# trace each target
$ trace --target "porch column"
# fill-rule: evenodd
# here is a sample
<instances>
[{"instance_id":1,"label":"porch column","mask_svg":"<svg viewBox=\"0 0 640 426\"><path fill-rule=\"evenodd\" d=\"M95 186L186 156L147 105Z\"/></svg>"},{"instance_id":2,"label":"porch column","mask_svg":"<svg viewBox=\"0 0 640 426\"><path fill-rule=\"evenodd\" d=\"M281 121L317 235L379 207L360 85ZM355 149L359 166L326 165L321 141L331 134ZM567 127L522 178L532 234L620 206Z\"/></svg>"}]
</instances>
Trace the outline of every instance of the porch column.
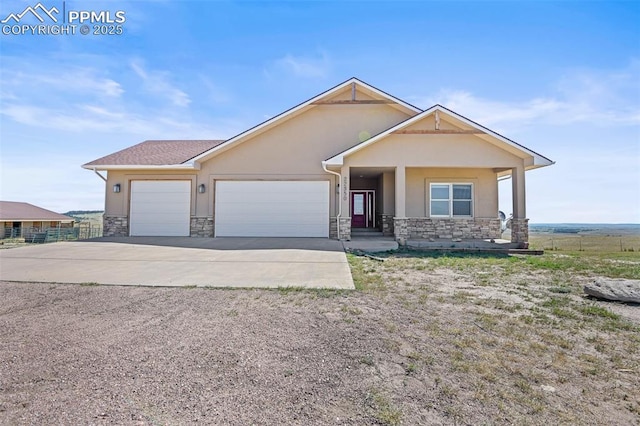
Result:
<instances>
[{"instance_id":1,"label":"porch column","mask_svg":"<svg viewBox=\"0 0 640 426\"><path fill-rule=\"evenodd\" d=\"M396 168L395 179L395 216L399 218L406 218L406 203L405 199L406 195L406 181L405 166L400 166Z\"/></svg>"},{"instance_id":2,"label":"porch column","mask_svg":"<svg viewBox=\"0 0 640 426\"><path fill-rule=\"evenodd\" d=\"M339 201L341 208L341 215L338 225L340 240L351 240L351 223L350 200L350 166L343 166L341 170L340 195Z\"/></svg>"},{"instance_id":3,"label":"porch column","mask_svg":"<svg viewBox=\"0 0 640 426\"><path fill-rule=\"evenodd\" d=\"M526 207L525 172L524 167L519 167L511 169L512 179L512 200L513 218L526 218Z\"/></svg>"},{"instance_id":4,"label":"porch column","mask_svg":"<svg viewBox=\"0 0 640 426\"><path fill-rule=\"evenodd\" d=\"M515 243L520 243L524 249L528 246L528 219L526 216L526 200L525 177L525 170L523 165L512 169L512 190L513 216L511 222L511 241Z\"/></svg>"},{"instance_id":5,"label":"porch column","mask_svg":"<svg viewBox=\"0 0 640 426\"><path fill-rule=\"evenodd\" d=\"M407 240L410 236L408 226L408 220L406 216L406 171L404 166L397 166L395 172L395 206L394 229L394 235L397 242L401 245L405 245Z\"/></svg>"}]
</instances>

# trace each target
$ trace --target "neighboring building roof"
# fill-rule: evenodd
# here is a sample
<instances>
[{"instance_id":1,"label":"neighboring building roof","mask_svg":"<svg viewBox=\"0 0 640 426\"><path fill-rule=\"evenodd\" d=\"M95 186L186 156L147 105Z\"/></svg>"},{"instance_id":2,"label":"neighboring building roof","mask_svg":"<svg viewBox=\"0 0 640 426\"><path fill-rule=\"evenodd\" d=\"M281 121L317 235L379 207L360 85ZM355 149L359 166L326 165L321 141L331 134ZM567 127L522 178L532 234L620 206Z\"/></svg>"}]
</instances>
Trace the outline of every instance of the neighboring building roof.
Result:
<instances>
[{"instance_id":1,"label":"neighboring building roof","mask_svg":"<svg viewBox=\"0 0 640 426\"><path fill-rule=\"evenodd\" d=\"M70 217L42 208L33 205L28 203L22 202L0 201L0 221L54 221L71 222L75 220Z\"/></svg>"},{"instance_id":2,"label":"neighboring building roof","mask_svg":"<svg viewBox=\"0 0 640 426\"><path fill-rule=\"evenodd\" d=\"M441 112L454 118L465 124L482 132L523 153L532 156L534 160L533 164L528 169L542 167L554 164L553 161L479 124L438 104L430 108L368 139L324 161L328 165L342 165L345 157L381 140L394 132L411 125L436 112Z\"/></svg>"},{"instance_id":3,"label":"neighboring building roof","mask_svg":"<svg viewBox=\"0 0 640 426\"><path fill-rule=\"evenodd\" d=\"M90 169L97 166L165 166L183 164L202 153L207 151L216 146L222 144L225 140L149 140L130 147L98 159L83 165L84 168Z\"/></svg>"}]
</instances>

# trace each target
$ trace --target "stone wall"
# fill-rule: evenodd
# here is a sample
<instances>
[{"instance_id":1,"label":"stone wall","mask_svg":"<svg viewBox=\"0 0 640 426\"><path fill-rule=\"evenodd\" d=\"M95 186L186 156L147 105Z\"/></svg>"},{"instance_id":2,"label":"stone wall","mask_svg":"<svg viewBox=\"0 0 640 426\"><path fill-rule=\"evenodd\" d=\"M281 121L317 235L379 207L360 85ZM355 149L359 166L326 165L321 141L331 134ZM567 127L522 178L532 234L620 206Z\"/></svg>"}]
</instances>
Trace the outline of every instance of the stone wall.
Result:
<instances>
[{"instance_id":1,"label":"stone wall","mask_svg":"<svg viewBox=\"0 0 640 426\"><path fill-rule=\"evenodd\" d=\"M350 241L351 239L351 217L340 217L339 223L340 231L340 239L343 240Z\"/></svg>"},{"instance_id":2,"label":"stone wall","mask_svg":"<svg viewBox=\"0 0 640 426\"><path fill-rule=\"evenodd\" d=\"M128 216L108 216L104 215L103 218L103 236L108 237L123 237L129 235L128 220Z\"/></svg>"},{"instance_id":3,"label":"stone wall","mask_svg":"<svg viewBox=\"0 0 640 426\"><path fill-rule=\"evenodd\" d=\"M394 218L394 224L396 240L401 242L401 239L430 239L447 238L451 239L455 238L466 239L497 239L501 237L501 221L497 218L443 219L417 218Z\"/></svg>"},{"instance_id":4,"label":"stone wall","mask_svg":"<svg viewBox=\"0 0 640 426\"><path fill-rule=\"evenodd\" d=\"M410 235L408 229L409 222L409 218L393 218L393 224L395 239L398 243L400 245L404 246Z\"/></svg>"},{"instance_id":5,"label":"stone wall","mask_svg":"<svg viewBox=\"0 0 640 426\"><path fill-rule=\"evenodd\" d=\"M511 232L511 242L515 243L519 243L523 244L523 248L527 248L528 246L529 229L528 224L529 219L516 219L514 218L510 220Z\"/></svg>"},{"instance_id":6,"label":"stone wall","mask_svg":"<svg viewBox=\"0 0 640 426\"><path fill-rule=\"evenodd\" d=\"M335 217L330 217L329 228L329 238L332 239L336 239L338 238L337 231L337 218Z\"/></svg>"},{"instance_id":7,"label":"stone wall","mask_svg":"<svg viewBox=\"0 0 640 426\"><path fill-rule=\"evenodd\" d=\"M213 217L191 217L190 224L190 237L214 237L214 224Z\"/></svg>"},{"instance_id":8,"label":"stone wall","mask_svg":"<svg viewBox=\"0 0 640 426\"><path fill-rule=\"evenodd\" d=\"M377 222L378 226L381 230L384 236L394 236L394 219L393 215L381 214L377 216Z\"/></svg>"}]
</instances>

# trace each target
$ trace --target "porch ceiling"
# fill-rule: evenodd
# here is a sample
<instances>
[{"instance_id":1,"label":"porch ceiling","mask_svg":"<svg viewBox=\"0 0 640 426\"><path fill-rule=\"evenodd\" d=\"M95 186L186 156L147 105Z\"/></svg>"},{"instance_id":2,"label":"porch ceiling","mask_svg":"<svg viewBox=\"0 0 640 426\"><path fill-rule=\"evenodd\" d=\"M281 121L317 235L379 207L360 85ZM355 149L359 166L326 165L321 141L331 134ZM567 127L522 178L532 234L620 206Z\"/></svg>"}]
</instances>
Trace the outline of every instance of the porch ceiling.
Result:
<instances>
[{"instance_id":1,"label":"porch ceiling","mask_svg":"<svg viewBox=\"0 0 640 426\"><path fill-rule=\"evenodd\" d=\"M396 168L392 167L351 167L350 170L350 175L361 178L373 178L378 176L383 173L388 172L394 172Z\"/></svg>"}]
</instances>

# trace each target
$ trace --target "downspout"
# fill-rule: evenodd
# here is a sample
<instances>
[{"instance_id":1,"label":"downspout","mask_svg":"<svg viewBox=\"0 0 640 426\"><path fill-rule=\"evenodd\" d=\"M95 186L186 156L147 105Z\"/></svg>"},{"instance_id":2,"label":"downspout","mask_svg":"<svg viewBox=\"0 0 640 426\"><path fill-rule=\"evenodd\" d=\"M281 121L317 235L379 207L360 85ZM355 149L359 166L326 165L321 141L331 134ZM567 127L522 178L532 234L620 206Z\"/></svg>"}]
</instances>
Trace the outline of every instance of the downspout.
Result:
<instances>
[{"instance_id":1,"label":"downspout","mask_svg":"<svg viewBox=\"0 0 640 426\"><path fill-rule=\"evenodd\" d=\"M94 173L100 177L104 182L107 182L107 179L97 171L97 170L95 167L92 169Z\"/></svg>"},{"instance_id":2,"label":"downspout","mask_svg":"<svg viewBox=\"0 0 640 426\"><path fill-rule=\"evenodd\" d=\"M340 197L340 193L338 193L338 213L336 217L337 225L337 237L339 241L340 239L340 219L342 212L342 203ZM340 173L332 171L327 169L327 166L326 161L322 161L322 166L324 171L331 174L338 176L338 183L337 187L340 188L339 187L342 182L342 176Z\"/></svg>"}]
</instances>

